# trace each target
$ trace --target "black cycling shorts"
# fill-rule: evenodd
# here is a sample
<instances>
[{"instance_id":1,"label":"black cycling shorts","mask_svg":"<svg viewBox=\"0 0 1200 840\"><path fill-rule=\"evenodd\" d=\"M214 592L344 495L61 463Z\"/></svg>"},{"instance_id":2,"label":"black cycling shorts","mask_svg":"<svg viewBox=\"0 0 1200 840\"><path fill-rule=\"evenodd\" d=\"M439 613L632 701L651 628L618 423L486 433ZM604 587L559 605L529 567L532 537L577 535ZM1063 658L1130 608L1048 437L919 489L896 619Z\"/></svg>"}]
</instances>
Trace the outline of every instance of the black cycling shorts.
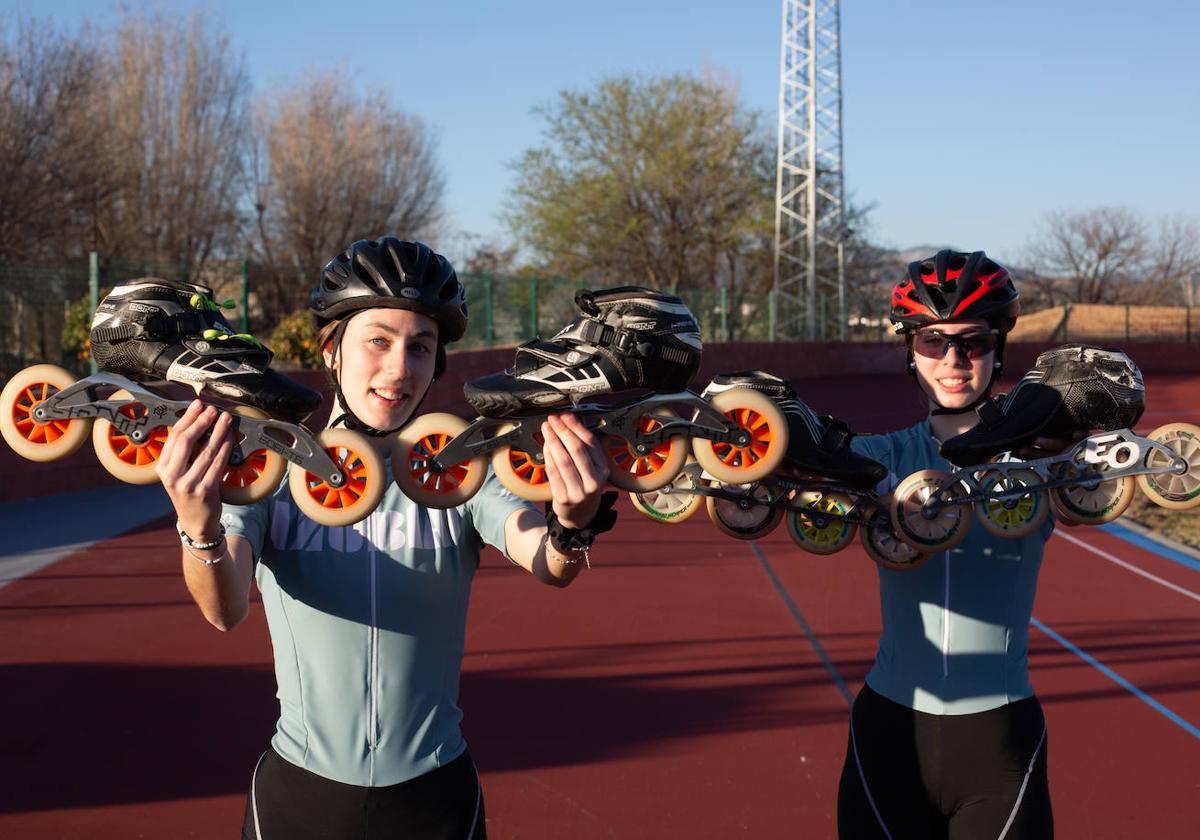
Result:
<instances>
[{"instance_id":1,"label":"black cycling shorts","mask_svg":"<svg viewBox=\"0 0 1200 840\"><path fill-rule=\"evenodd\" d=\"M483 798L477 772L467 751L449 764L414 779L390 786L364 787L334 781L299 767L280 757L273 749L266 750L253 774L242 831L243 840L372 840L387 838L418 838L432 840L486 840Z\"/></svg>"},{"instance_id":2,"label":"black cycling shorts","mask_svg":"<svg viewBox=\"0 0 1200 840\"><path fill-rule=\"evenodd\" d=\"M1054 835L1047 771L1046 722L1039 702L1035 696L980 713L960 715L937 715L919 712L892 701L864 686L853 705L847 751L838 795L838 829L841 840L921 838L956 840L1048 840Z\"/></svg>"}]
</instances>

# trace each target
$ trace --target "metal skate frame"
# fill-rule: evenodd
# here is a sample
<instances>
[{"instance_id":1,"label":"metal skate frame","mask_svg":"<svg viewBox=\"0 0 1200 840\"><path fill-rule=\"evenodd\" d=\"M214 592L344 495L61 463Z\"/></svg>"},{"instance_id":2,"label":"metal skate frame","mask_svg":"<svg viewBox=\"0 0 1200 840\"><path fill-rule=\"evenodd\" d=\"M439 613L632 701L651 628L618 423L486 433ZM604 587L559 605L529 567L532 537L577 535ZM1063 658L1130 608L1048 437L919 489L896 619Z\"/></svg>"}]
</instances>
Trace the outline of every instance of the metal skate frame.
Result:
<instances>
[{"instance_id":1,"label":"metal skate frame","mask_svg":"<svg viewBox=\"0 0 1200 840\"><path fill-rule=\"evenodd\" d=\"M1000 502L1010 509L1022 498L1037 492L1068 486L1080 486L1090 491L1103 482L1137 475L1186 474L1190 467L1189 462L1163 444L1138 435L1127 428L1086 438L1065 452L1030 461L1003 461L959 469L951 474L950 479L931 494L922 507L922 516L930 520L936 518L938 512L948 507L984 502ZM1006 479L1014 471L1034 471L1043 482L1036 485L1017 486L1012 489L986 492L980 487L979 480L985 475L999 471ZM1079 475L1062 477L1053 475L1053 467L1065 463L1073 464L1081 469L1092 468ZM1167 467L1148 467L1145 461L1152 450L1164 455L1171 461Z\"/></svg>"},{"instance_id":2,"label":"metal skate frame","mask_svg":"<svg viewBox=\"0 0 1200 840\"><path fill-rule=\"evenodd\" d=\"M145 443L153 429L174 425L187 409L192 401L167 398L123 377L105 373L97 373L75 383L43 401L33 411L33 418L40 424L55 420L106 420L137 445ZM309 431L300 426L272 419L256 419L231 412L236 439L230 457L231 466L240 466L255 450L268 449L325 481L336 489L346 483L347 477L336 465ZM131 398L99 399L97 390L106 387L130 391ZM131 404L141 404L148 410L141 417L131 417L120 410Z\"/></svg>"},{"instance_id":3,"label":"metal skate frame","mask_svg":"<svg viewBox=\"0 0 1200 840\"><path fill-rule=\"evenodd\" d=\"M466 461L487 456L504 446L527 453L534 463L542 466L544 459L539 430L544 419L553 413L568 412L578 416L592 431L625 439L634 453L642 457L672 437L685 436L745 447L752 441L749 432L733 423L703 399L690 391L668 394L656 394L628 399L614 404L582 403L516 414L498 418L480 417L427 462L434 473L443 473ZM690 420L659 410L672 405L688 406L695 413ZM648 417L662 424L651 432L640 431L638 420ZM511 429L501 431L505 425L513 425Z\"/></svg>"}]
</instances>

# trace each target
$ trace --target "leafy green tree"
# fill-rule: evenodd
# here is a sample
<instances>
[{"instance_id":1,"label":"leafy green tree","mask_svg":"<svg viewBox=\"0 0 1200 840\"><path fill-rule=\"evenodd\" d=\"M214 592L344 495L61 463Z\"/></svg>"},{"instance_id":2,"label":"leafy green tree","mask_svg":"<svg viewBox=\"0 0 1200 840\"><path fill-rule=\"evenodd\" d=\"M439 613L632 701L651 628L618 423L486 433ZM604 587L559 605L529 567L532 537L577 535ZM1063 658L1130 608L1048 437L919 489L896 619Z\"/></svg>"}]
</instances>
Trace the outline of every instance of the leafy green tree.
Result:
<instances>
[{"instance_id":1,"label":"leafy green tree","mask_svg":"<svg viewBox=\"0 0 1200 840\"><path fill-rule=\"evenodd\" d=\"M676 75L650 78L623 76L608 78L591 91L561 91L554 104L535 110L546 120L545 144L527 151L513 166L518 180L506 217L518 241L530 249L540 272L612 285L635 283L670 289L711 289L718 286L768 288L771 282L770 242L773 222L774 145L759 116L740 106L734 87L708 78Z\"/></svg>"}]
</instances>

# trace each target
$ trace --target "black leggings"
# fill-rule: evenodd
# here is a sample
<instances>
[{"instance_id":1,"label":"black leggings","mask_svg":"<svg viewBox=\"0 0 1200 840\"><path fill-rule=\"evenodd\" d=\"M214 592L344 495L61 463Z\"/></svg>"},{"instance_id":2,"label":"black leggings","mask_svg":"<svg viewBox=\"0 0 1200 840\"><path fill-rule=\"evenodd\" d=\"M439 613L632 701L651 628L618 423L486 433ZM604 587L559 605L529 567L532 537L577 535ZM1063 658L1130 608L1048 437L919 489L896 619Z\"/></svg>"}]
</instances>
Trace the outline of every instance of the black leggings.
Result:
<instances>
[{"instance_id":1,"label":"black leggings","mask_svg":"<svg viewBox=\"0 0 1200 840\"><path fill-rule=\"evenodd\" d=\"M1045 719L1035 696L981 713L961 715L932 715L893 702L864 686L853 705L848 747L838 795L838 827L841 840L927 838L954 840L1048 840L1053 837L1053 822L1048 785Z\"/></svg>"},{"instance_id":2,"label":"black leggings","mask_svg":"<svg viewBox=\"0 0 1200 840\"><path fill-rule=\"evenodd\" d=\"M385 787L361 787L331 780L299 767L280 757L273 749L267 749L254 771L241 837L245 840L372 840L403 838L418 840L487 840L482 793L474 763L466 752L452 762L415 779Z\"/></svg>"}]
</instances>

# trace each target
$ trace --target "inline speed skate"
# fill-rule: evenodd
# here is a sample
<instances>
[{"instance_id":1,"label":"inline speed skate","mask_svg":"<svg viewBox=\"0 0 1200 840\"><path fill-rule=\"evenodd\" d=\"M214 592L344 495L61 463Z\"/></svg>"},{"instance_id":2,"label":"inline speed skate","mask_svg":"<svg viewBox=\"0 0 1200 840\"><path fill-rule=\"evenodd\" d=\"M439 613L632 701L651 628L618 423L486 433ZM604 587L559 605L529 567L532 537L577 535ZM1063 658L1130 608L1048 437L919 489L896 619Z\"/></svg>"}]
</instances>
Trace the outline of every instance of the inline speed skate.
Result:
<instances>
[{"instance_id":1,"label":"inline speed skate","mask_svg":"<svg viewBox=\"0 0 1200 840\"><path fill-rule=\"evenodd\" d=\"M1186 423L1167 423L1144 437L1130 430L1144 412L1144 387L1140 371L1127 355L1117 350L1075 344L1045 351L1010 394L993 398L979 407L980 422L973 428L944 442L940 452L959 469L951 474L929 469L911 475L896 488L890 513L898 535L921 551L947 550L965 538L973 514L987 531L1000 536L1022 538L1042 526L1053 507L1058 517L1072 524L1100 524L1118 518L1131 503L1136 482L1151 500L1166 508L1186 509L1200 505L1200 428ZM1056 455L1026 462L1002 455L1032 444L1038 438L1063 439L1100 430Z\"/></svg>"},{"instance_id":2,"label":"inline speed skate","mask_svg":"<svg viewBox=\"0 0 1200 840\"><path fill-rule=\"evenodd\" d=\"M634 286L576 293L580 313L549 341L533 340L518 347L514 368L467 382L463 391L481 417L472 424L449 414L424 415L402 431L391 461L397 482L409 497L430 508L455 506L474 494L485 479L488 458L500 481L514 493L529 500L548 501L550 496L539 426L550 413L567 409L604 436L611 483L624 490L647 491L665 485L679 474L691 449L704 468L726 481L755 481L772 471L786 452L786 424L779 409L761 394L747 389L734 390L708 401L687 390L699 367L702 349L697 321L679 298ZM620 392L635 392L624 399L595 402L591 400Z\"/></svg>"},{"instance_id":3,"label":"inline speed skate","mask_svg":"<svg viewBox=\"0 0 1200 840\"><path fill-rule=\"evenodd\" d=\"M655 521L669 523L683 522L705 503L710 520L725 534L744 540L763 538L784 521L792 541L810 553L829 555L844 549L858 535L874 561L891 568L913 568L925 558L892 535L886 507L875 495L874 489L887 474L881 463L856 453L849 446L853 433L847 424L833 417L816 415L799 399L790 382L760 370L718 374L703 392L710 399L730 390L749 388L770 398L783 412L788 425L788 450L780 467L759 481L737 485L720 482L697 464L691 462L671 484L653 492L630 494L636 509Z\"/></svg>"},{"instance_id":4,"label":"inline speed skate","mask_svg":"<svg viewBox=\"0 0 1200 840\"><path fill-rule=\"evenodd\" d=\"M147 383L166 381L186 385L202 398L218 398L233 402L235 444L220 487L223 501L243 505L262 499L278 487L289 460L297 465L288 478L296 504L313 520L328 525L348 525L365 517L375 508L385 489L386 476L382 462L361 435L337 428L315 436L299 424L320 405L322 395L270 369L272 352L251 336L234 332L206 286L145 277L119 284L98 307L91 326L90 348L102 372L76 382L70 373L53 365L37 365L17 373L0 394L0 432L15 452L34 461L49 461L68 456L82 445L90 430L97 457L109 472L125 482L145 484L157 481L155 466L170 429L188 407L189 401L168 398Z\"/></svg>"}]
</instances>

